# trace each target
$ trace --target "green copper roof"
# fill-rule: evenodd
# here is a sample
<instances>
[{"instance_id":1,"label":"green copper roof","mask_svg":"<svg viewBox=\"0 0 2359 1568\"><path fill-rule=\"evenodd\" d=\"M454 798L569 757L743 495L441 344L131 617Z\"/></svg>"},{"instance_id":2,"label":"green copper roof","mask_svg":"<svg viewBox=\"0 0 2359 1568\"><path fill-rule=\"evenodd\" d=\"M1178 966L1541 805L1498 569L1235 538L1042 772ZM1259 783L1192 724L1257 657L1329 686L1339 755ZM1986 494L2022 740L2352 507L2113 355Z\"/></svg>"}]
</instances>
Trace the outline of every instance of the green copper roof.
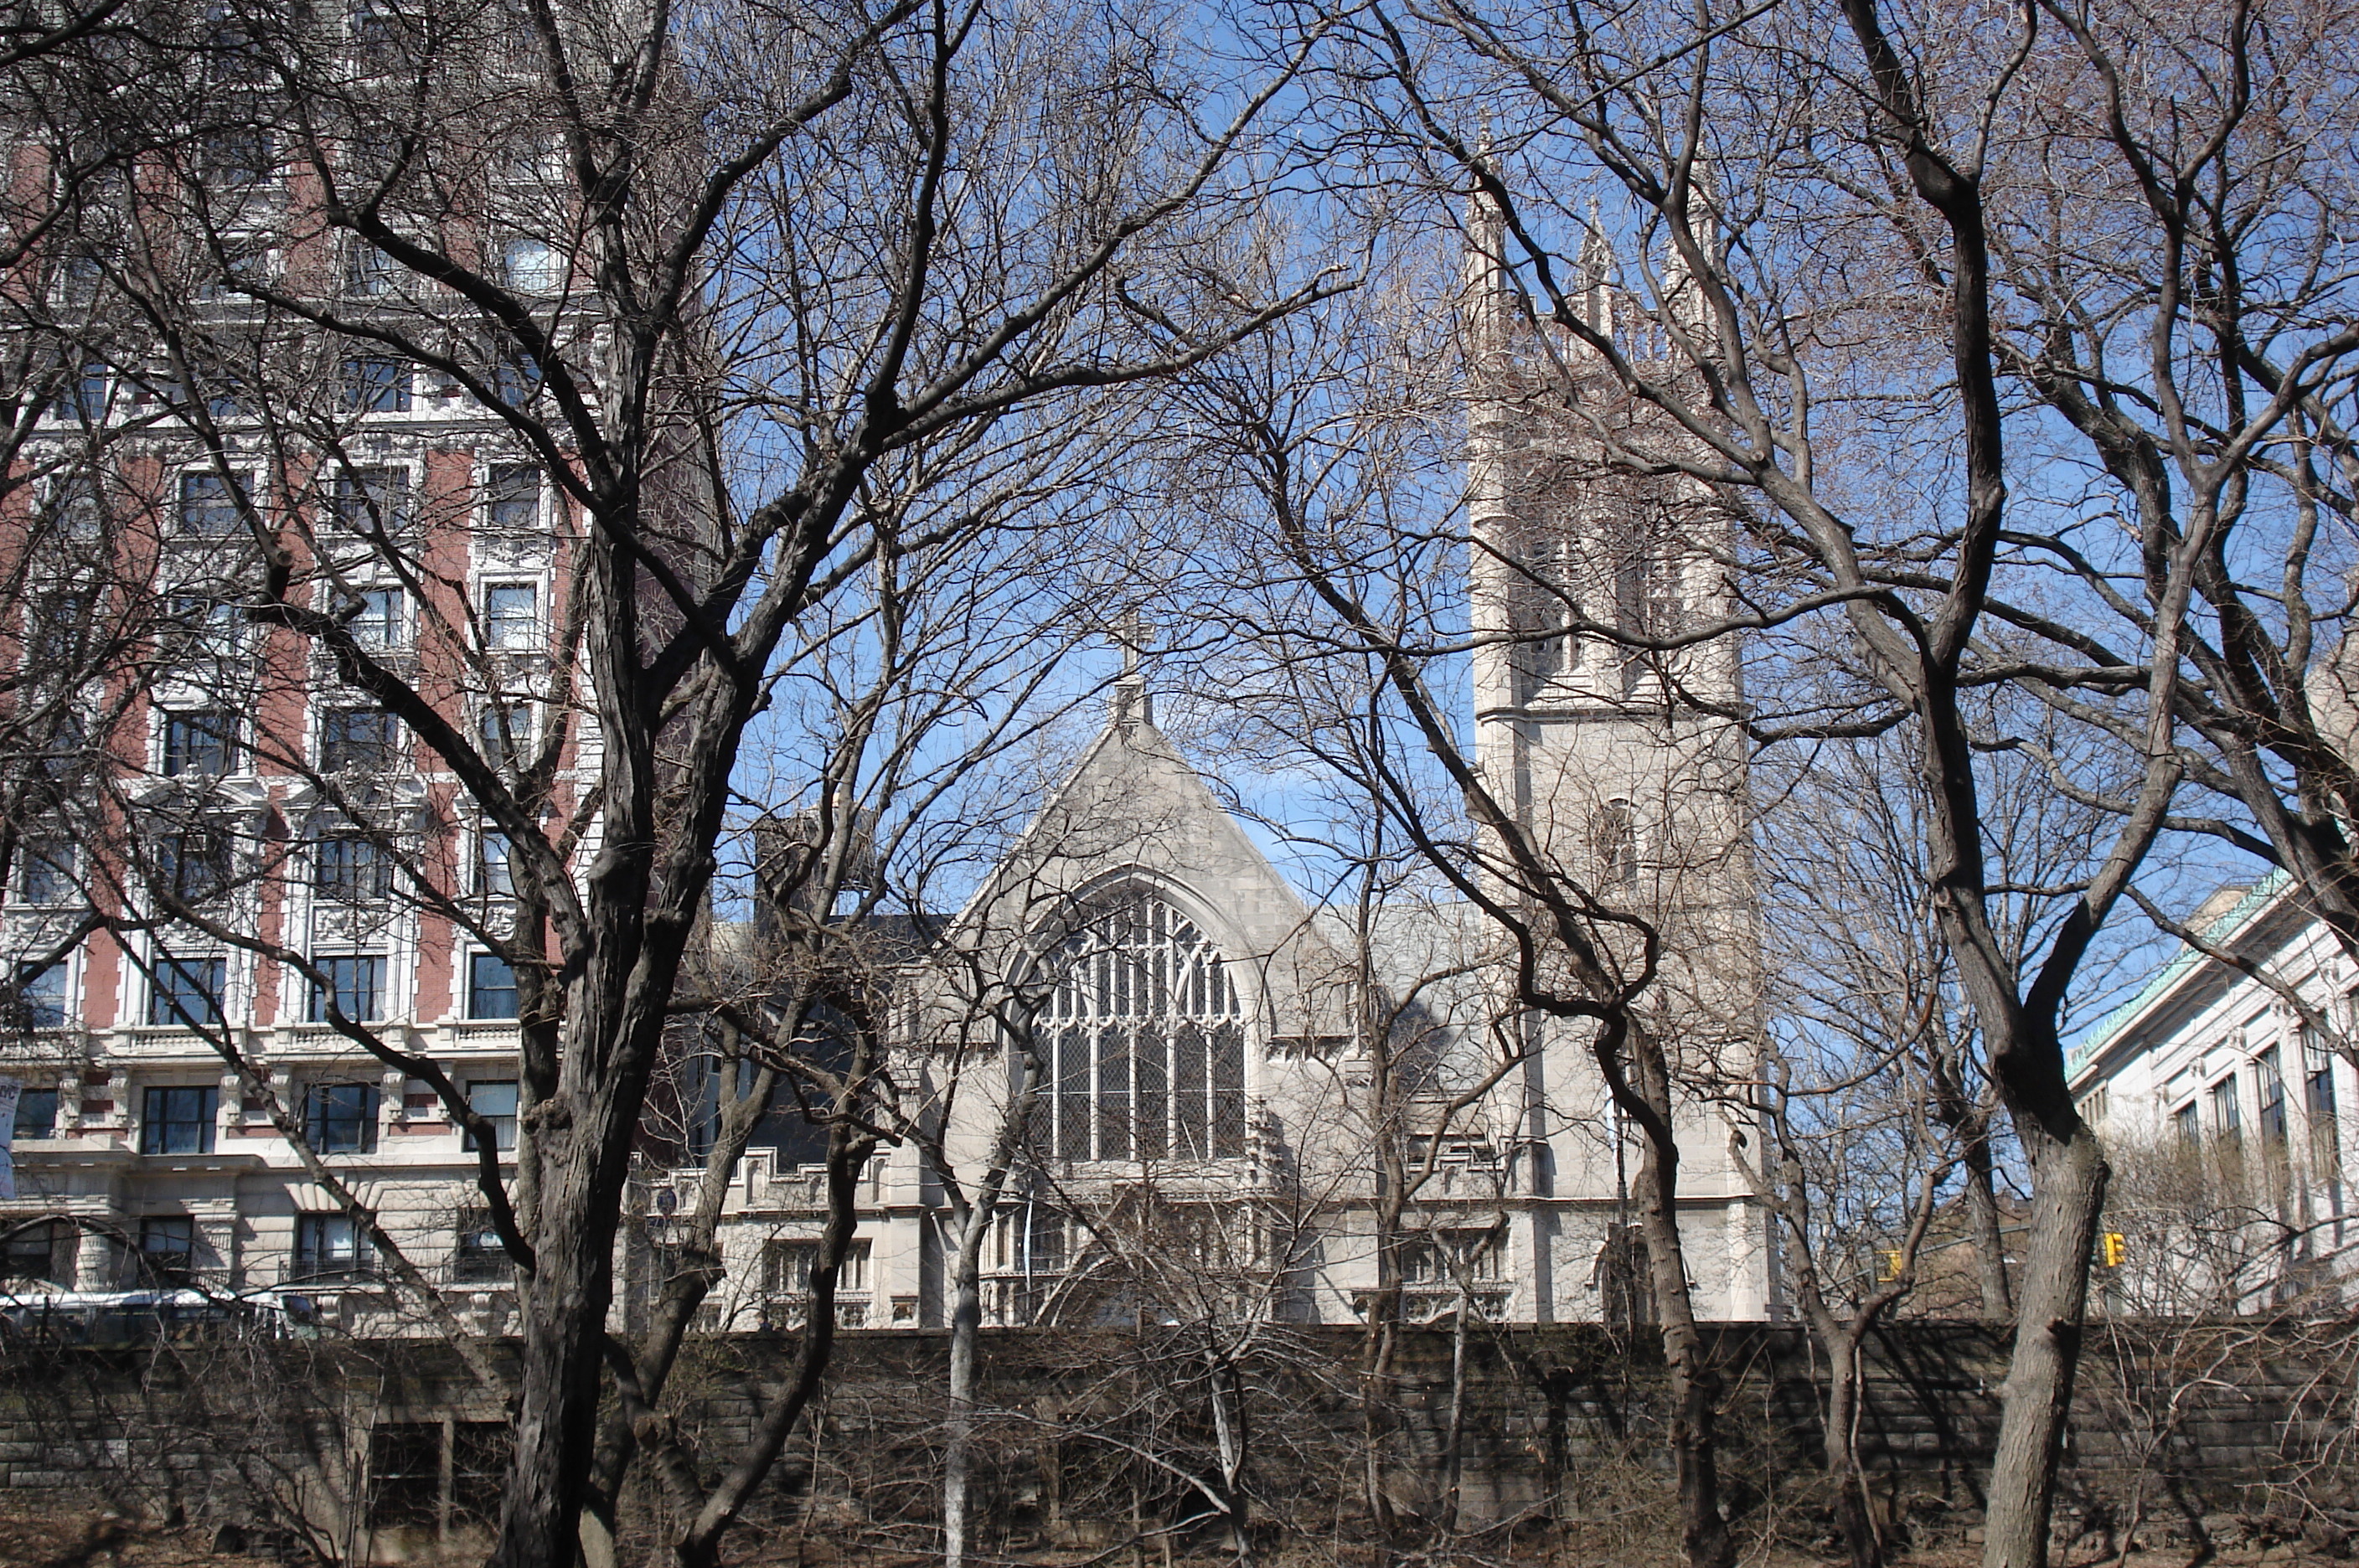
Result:
<instances>
[{"instance_id":1,"label":"green copper roof","mask_svg":"<svg viewBox=\"0 0 2359 1568\"><path fill-rule=\"evenodd\" d=\"M2214 961L2184 943L2176 955L2128 1000L2111 1011L2082 1043L2067 1053L2068 1078L2110 1044L2130 1021L2201 965ZM2278 868L2259 882L2223 916L2213 921L2202 934L2215 945L2234 936L2288 886L2289 877Z\"/></svg>"}]
</instances>

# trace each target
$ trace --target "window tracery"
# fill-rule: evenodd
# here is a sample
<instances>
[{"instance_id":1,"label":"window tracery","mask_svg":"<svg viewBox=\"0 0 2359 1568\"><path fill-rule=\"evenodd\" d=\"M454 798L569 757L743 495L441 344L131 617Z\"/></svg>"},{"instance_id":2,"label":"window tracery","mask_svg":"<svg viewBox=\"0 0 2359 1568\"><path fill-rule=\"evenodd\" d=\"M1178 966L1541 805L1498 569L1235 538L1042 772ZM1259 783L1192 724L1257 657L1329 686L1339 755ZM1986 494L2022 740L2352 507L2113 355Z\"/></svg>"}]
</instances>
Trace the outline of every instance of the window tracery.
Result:
<instances>
[{"instance_id":1,"label":"window tracery","mask_svg":"<svg viewBox=\"0 0 2359 1568\"><path fill-rule=\"evenodd\" d=\"M1053 954L1056 980L1035 1027L1049 1086L1048 1149L1054 1158L1070 1160L1233 1160L1245 1154L1244 1023L1242 1005L1227 959L1194 923L1159 898L1142 893L1111 905L1066 939Z\"/></svg>"}]
</instances>

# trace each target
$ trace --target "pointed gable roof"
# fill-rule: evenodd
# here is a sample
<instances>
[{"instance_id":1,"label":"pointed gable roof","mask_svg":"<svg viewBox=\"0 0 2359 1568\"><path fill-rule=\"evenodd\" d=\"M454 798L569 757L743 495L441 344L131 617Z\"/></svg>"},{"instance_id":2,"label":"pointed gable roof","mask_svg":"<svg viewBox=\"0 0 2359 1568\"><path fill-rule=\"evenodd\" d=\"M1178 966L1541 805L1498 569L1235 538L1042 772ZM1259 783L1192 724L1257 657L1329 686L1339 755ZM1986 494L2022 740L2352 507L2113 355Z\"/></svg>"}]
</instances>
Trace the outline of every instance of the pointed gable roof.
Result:
<instances>
[{"instance_id":1,"label":"pointed gable roof","mask_svg":"<svg viewBox=\"0 0 2359 1568\"><path fill-rule=\"evenodd\" d=\"M1339 1032L1348 1008L1348 964L1317 931L1310 912L1180 752L1147 719L1119 711L945 933L951 942L996 954L999 972L1012 975L1047 934L1070 930L1075 910L1101 890L1125 886L1148 888L1196 922L1240 970L1271 1034Z\"/></svg>"}]
</instances>

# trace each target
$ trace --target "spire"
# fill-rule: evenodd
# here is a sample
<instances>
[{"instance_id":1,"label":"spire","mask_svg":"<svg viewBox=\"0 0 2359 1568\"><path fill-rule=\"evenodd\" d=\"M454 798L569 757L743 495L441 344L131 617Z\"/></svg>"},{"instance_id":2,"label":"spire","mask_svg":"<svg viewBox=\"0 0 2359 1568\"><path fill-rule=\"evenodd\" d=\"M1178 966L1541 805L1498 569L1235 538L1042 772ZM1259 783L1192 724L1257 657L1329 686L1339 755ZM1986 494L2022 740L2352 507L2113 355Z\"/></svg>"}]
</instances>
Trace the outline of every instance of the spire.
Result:
<instances>
[{"instance_id":1,"label":"spire","mask_svg":"<svg viewBox=\"0 0 2359 1568\"><path fill-rule=\"evenodd\" d=\"M1123 611L1112 631L1122 651L1122 671L1112 688L1109 714L1110 726L1127 735L1140 725L1153 726L1151 699L1147 687L1143 658L1147 634L1140 614L1135 608Z\"/></svg>"},{"instance_id":2,"label":"spire","mask_svg":"<svg viewBox=\"0 0 2359 1568\"><path fill-rule=\"evenodd\" d=\"M1578 273L1582 319L1591 326L1610 336L1614 327L1611 291L1614 270L1613 246L1603 232L1597 198L1593 195L1590 199L1584 235L1579 259Z\"/></svg>"},{"instance_id":3,"label":"spire","mask_svg":"<svg viewBox=\"0 0 2359 1568\"><path fill-rule=\"evenodd\" d=\"M1659 292L1662 310L1701 346L1711 324L1700 291L1677 243L1677 236L1666 229ZM1687 227L1709 267L1720 260L1721 249L1712 166L1700 151L1690 164L1687 194ZM1671 213L1664 213L1668 225Z\"/></svg>"},{"instance_id":4,"label":"spire","mask_svg":"<svg viewBox=\"0 0 2359 1568\"><path fill-rule=\"evenodd\" d=\"M1482 182L1482 175L1493 172L1491 138L1486 126L1473 154L1473 178L1464 217L1465 250L1462 271L1461 315L1473 343L1483 350L1495 351L1502 344L1506 316L1506 220Z\"/></svg>"}]
</instances>

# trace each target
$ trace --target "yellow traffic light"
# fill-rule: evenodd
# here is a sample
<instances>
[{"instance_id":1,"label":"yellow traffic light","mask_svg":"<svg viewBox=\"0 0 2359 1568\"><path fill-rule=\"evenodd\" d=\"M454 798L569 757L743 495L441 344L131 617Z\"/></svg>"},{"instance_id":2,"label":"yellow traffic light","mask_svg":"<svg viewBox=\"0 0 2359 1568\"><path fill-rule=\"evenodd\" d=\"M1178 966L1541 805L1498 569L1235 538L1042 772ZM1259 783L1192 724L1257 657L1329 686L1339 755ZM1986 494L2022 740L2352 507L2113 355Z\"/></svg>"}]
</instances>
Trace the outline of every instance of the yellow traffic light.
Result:
<instances>
[{"instance_id":1,"label":"yellow traffic light","mask_svg":"<svg viewBox=\"0 0 2359 1568\"><path fill-rule=\"evenodd\" d=\"M2104 1267L2117 1269L2123 1265L2126 1255L2125 1238L2123 1233L2108 1232L2102 1236L2101 1254Z\"/></svg>"},{"instance_id":2,"label":"yellow traffic light","mask_svg":"<svg viewBox=\"0 0 2359 1568\"><path fill-rule=\"evenodd\" d=\"M1897 1280L1900 1277L1903 1264L1903 1252L1899 1249L1886 1249L1880 1253L1881 1266L1878 1278L1881 1282L1890 1282Z\"/></svg>"}]
</instances>

